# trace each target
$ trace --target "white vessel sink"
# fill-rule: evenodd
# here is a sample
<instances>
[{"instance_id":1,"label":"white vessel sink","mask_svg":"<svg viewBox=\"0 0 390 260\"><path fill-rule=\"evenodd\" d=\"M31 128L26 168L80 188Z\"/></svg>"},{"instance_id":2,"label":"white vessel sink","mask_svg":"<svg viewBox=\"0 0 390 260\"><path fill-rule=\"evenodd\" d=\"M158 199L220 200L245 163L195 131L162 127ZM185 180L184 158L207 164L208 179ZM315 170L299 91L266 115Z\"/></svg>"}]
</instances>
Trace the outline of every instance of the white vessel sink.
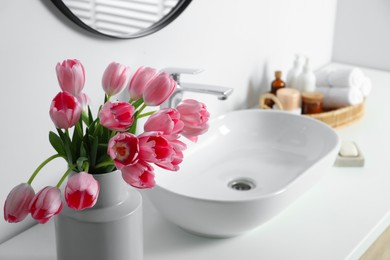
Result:
<instances>
[{"instance_id":1,"label":"white vessel sink","mask_svg":"<svg viewBox=\"0 0 390 260\"><path fill-rule=\"evenodd\" d=\"M269 220L279 213L317 182L320 178L333 164L339 149L339 138L333 129L318 121L310 118L277 111L255 110L243 110L228 113L212 121L208 133L200 137L200 142L189 147L180 171L176 173L156 172L156 187L145 192L151 201L166 218L184 229L196 234L211 237L232 237L253 229Z\"/></svg>"}]
</instances>

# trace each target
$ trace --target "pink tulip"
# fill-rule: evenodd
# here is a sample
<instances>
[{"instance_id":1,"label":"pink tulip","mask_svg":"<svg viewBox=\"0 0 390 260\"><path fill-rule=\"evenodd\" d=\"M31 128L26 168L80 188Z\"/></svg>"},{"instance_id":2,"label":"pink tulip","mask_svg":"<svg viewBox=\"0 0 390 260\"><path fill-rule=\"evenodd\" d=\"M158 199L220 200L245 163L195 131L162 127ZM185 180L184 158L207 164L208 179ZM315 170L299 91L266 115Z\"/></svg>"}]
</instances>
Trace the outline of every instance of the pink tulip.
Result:
<instances>
[{"instance_id":1,"label":"pink tulip","mask_svg":"<svg viewBox=\"0 0 390 260\"><path fill-rule=\"evenodd\" d=\"M121 170L123 179L130 185L136 188L144 189L147 188L152 188L155 184L153 168L151 165L145 162L141 161L140 160L137 164L126 166Z\"/></svg>"},{"instance_id":2,"label":"pink tulip","mask_svg":"<svg viewBox=\"0 0 390 260\"><path fill-rule=\"evenodd\" d=\"M103 89L108 96L112 96L117 94L121 92L126 86L130 78L130 68L127 67L121 64L115 62L111 62L108 66L104 72L102 80Z\"/></svg>"},{"instance_id":3,"label":"pink tulip","mask_svg":"<svg viewBox=\"0 0 390 260\"><path fill-rule=\"evenodd\" d=\"M80 93L77 97L77 99L82 108L82 110L86 110L88 105L89 105L91 101L90 100L89 96L88 96L84 93Z\"/></svg>"},{"instance_id":4,"label":"pink tulip","mask_svg":"<svg viewBox=\"0 0 390 260\"><path fill-rule=\"evenodd\" d=\"M166 161L172 161L175 154L172 146L167 139L163 136L161 132L146 132L138 136L140 150L139 155L139 159L147 162L154 163L162 163Z\"/></svg>"},{"instance_id":5,"label":"pink tulip","mask_svg":"<svg viewBox=\"0 0 390 260\"><path fill-rule=\"evenodd\" d=\"M169 140L170 143L173 149L174 153L174 154L171 161L167 160L160 162L156 163L159 167L172 171L177 171L180 169L179 165L183 160L183 152L186 148L186 144L178 140L172 139L174 140ZM173 137L171 136L166 136L165 138L169 139Z\"/></svg>"},{"instance_id":6,"label":"pink tulip","mask_svg":"<svg viewBox=\"0 0 390 260\"><path fill-rule=\"evenodd\" d=\"M30 211L30 203L34 197L35 193L33 189L30 185L26 183L22 183L13 188L8 195L4 205L4 218L7 222L12 223L16 223L21 221L27 216Z\"/></svg>"},{"instance_id":7,"label":"pink tulip","mask_svg":"<svg viewBox=\"0 0 390 260\"><path fill-rule=\"evenodd\" d=\"M139 139L134 135L126 132L124 133L118 133L113 137L110 140L108 144L108 154L114 162L117 168L120 170L125 166L134 164L138 162L139 150L140 150L139 145Z\"/></svg>"},{"instance_id":8,"label":"pink tulip","mask_svg":"<svg viewBox=\"0 0 390 260\"><path fill-rule=\"evenodd\" d=\"M60 190L56 187L47 186L36 194L30 204L30 210L32 217L40 223L43 224L50 220L53 216L59 214L62 209L62 205L61 194Z\"/></svg>"},{"instance_id":9,"label":"pink tulip","mask_svg":"<svg viewBox=\"0 0 390 260\"><path fill-rule=\"evenodd\" d=\"M160 72L160 73L147 83L147 84L144 91L143 96L145 104L151 106L157 106L161 104L169 98L172 94L176 87L176 82L172 79L168 73L164 72Z\"/></svg>"},{"instance_id":10,"label":"pink tulip","mask_svg":"<svg viewBox=\"0 0 390 260\"><path fill-rule=\"evenodd\" d=\"M170 108L166 108L160 110L156 112L148 118L144 125L144 130L149 132L152 131L156 131L163 132L164 135L179 134L182 130L184 126L184 124L180 119L180 114L176 109Z\"/></svg>"},{"instance_id":11,"label":"pink tulip","mask_svg":"<svg viewBox=\"0 0 390 260\"><path fill-rule=\"evenodd\" d=\"M110 102L105 103L102 108L99 114L100 122L103 126L109 129L119 131L125 131L131 126L134 121L133 115L135 111L134 107L130 104L126 102L118 101L120 102L114 102L108 101Z\"/></svg>"},{"instance_id":12,"label":"pink tulip","mask_svg":"<svg viewBox=\"0 0 390 260\"><path fill-rule=\"evenodd\" d=\"M78 60L74 59L68 59L70 60L65 60L61 63L57 63L56 67L56 71L59 84L62 90L68 92L74 96L78 96L81 92L84 86L85 82L85 73L83 65Z\"/></svg>"},{"instance_id":13,"label":"pink tulip","mask_svg":"<svg viewBox=\"0 0 390 260\"><path fill-rule=\"evenodd\" d=\"M209 128L208 122L209 118L209 113L206 107L203 103L190 99L182 101L182 103L178 105L176 109L178 110L181 115L180 119L184 122L184 126L183 130L181 134L189 139L194 142L196 142L198 138L198 135L204 134Z\"/></svg>"},{"instance_id":14,"label":"pink tulip","mask_svg":"<svg viewBox=\"0 0 390 260\"><path fill-rule=\"evenodd\" d=\"M85 172L80 172L70 177L65 188L65 199L68 207L77 210L81 210L92 207L95 205L98 198L100 187L99 183L94 178L92 175Z\"/></svg>"},{"instance_id":15,"label":"pink tulip","mask_svg":"<svg viewBox=\"0 0 390 260\"><path fill-rule=\"evenodd\" d=\"M141 66L136 72L133 76L131 80L129 85L128 90L130 96L133 100L137 100L143 97L143 94L146 86L149 81L155 77L158 73L156 69L148 67L145 67Z\"/></svg>"},{"instance_id":16,"label":"pink tulip","mask_svg":"<svg viewBox=\"0 0 390 260\"><path fill-rule=\"evenodd\" d=\"M56 128L60 128L67 129L73 126L77 123L80 118L82 110L81 106L77 100L74 96L67 92L61 92L56 95L51 104L49 113L52 120L56 127Z\"/></svg>"}]
</instances>

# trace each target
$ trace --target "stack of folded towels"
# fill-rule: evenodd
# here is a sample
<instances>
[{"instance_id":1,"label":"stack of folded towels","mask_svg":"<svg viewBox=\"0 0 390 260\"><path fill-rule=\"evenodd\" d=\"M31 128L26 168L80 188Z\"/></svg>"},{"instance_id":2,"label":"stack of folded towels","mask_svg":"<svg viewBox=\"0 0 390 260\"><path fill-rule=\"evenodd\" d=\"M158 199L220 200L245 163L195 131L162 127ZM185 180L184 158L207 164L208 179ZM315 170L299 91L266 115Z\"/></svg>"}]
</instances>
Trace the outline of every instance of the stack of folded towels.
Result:
<instances>
[{"instance_id":1,"label":"stack of folded towels","mask_svg":"<svg viewBox=\"0 0 390 260\"><path fill-rule=\"evenodd\" d=\"M316 90L323 93L324 96L323 101L323 107L326 109L332 109L344 107L361 103L369 94L371 92L372 86L371 80L365 76L359 68L350 68L348 69L333 69L323 70L316 73Z\"/></svg>"}]
</instances>

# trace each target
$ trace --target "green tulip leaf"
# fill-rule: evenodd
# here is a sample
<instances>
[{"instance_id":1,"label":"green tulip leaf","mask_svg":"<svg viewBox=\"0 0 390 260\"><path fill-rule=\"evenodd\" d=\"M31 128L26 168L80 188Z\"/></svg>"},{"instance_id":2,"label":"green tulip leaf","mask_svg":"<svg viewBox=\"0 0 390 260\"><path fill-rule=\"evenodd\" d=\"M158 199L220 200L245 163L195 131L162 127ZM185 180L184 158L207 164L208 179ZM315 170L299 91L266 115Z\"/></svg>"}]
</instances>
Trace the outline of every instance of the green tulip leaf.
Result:
<instances>
[{"instance_id":1,"label":"green tulip leaf","mask_svg":"<svg viewBox=\"0 0 390 260\"><path fill-rule=\"evenodd\" d=\"M87 157L88 155L87 151L85 147L85 143L83 143L80 147L80 156L83 157Z\"/></svg>"},{"instance_id":2,"label":"green tulip leaf","mask_svg":"<svg viewBox=\"0 0 390 260\"><path fill-rule=\"evenodd\" d=\"M71 143L69 137L65 135L62 131L62 130L57 128L57 131L63 143L63 145L67 159L69 165L72 165L73 163L71 148Z\"/></svg>"},{"instance_id":3,"label":"green tulip leaf","mask_svg":"<svg viewBox=\"0 0 390 260\"><path fill-rule=\"evenodd\" d=\"M88 125L90 126L93 122L94 121L93 116L89 105L88 107Z\"/></svg>"},{"instance_id":4,"label":"green tulip leaf","mask_svg":"<svg viewBox=\"0 0 390 260\"><path fill-rule=\"evenodd\" d=\"M66 157L66 153L64 148L64 144L60 137L56 134L54 132L50 131L49 134L49 141L54 149L56 150L58 154L64 157Z\"/></svg>"},{"instance_id":5,"label":"green tulip leaf","mask_svg":"<svg viewBox=\"0 0 390 260\"><path fill-rule=\"evenodd\" d=\"M77 160L76 165L77 163L77 167L79 171L84 171L83 166L84 166L84 162L86 162L87 161L88 163L88 158L86 157L79 157Z\"/></svg>"},{"instance_id":6,"label":"green tulip leaf","mask_svg":"<svg viewBox=\"0 0 390 260\"><path fill-rule=\"evenodd\" d=\"M91 136L90 135L90 139L93 140L91 147L90 154L90 160L91 166L95 166L96 162L96 161L98 146L99 141L97 135L95 138Z\"/></svg>"}]
</instances>

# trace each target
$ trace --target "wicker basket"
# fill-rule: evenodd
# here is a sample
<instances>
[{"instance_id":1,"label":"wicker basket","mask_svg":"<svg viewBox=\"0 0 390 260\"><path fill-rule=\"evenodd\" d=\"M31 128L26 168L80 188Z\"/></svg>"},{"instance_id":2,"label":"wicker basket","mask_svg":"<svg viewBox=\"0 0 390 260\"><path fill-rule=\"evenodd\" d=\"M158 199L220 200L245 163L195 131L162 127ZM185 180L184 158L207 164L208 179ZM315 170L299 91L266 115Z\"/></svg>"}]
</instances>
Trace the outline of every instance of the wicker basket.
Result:
<instances>
[{"instance_id":1,"label":"wicker basket","mask_svg":"<svg viewBox=\"0 0 390 260\"><path fill-rule=\"evenodd\" d=\"M363 101L362 103L352 106L345 107L317 114L309 114L305 115L319 120L329 125L334 128L341 128L352 124L361 118L364 114L364 111L365 105Z\"/></svg>"},{"instance_id":2,"label":"wicker basket","mask_svg":"<svg viewBox=\"0 0 390 260\"><path fill-rule=\"evenodd\" d=\"M307 114L305 115L321 121L329 125L334 128L341 128L352 124L361 118L364 114L365 105L363 101L362 103L352 106L345 107L321 113L315 114ZM283 109L278 99L273 94L267 93L260 97L259 104L260 109L271 109L265 105L265 99L269 99L273 100L279 109Z\"/></svg>"}]
</instances>

